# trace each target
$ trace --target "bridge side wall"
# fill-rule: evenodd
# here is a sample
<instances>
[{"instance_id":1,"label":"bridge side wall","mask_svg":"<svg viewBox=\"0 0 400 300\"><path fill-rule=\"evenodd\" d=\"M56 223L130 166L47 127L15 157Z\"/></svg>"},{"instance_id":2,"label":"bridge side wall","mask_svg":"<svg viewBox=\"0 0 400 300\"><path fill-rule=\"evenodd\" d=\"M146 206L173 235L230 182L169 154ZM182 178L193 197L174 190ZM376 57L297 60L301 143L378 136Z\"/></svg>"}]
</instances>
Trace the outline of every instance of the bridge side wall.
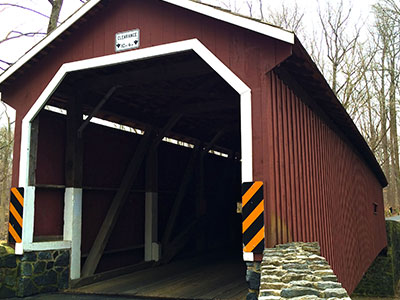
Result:
<instances>
[{"instance_id":1,"label":"bridge side wall","mask_svg":"<svg viewBox=\"0 0 400 300\"><path fill-rule=\"evenodd\" d=\"M265 134L269 137L265 155L266 188L266 212L267 244L270 248L275 245L296 241L312 242L317 241L321 246L322 256L326 257L340 281L350 294L380 251L386 246L386 241L382 187L366 164L355 151L344 141L286 85L271 71L267 76L267 89L265 106L268 116L264 121Z\"/></svg>"}]
</instances>

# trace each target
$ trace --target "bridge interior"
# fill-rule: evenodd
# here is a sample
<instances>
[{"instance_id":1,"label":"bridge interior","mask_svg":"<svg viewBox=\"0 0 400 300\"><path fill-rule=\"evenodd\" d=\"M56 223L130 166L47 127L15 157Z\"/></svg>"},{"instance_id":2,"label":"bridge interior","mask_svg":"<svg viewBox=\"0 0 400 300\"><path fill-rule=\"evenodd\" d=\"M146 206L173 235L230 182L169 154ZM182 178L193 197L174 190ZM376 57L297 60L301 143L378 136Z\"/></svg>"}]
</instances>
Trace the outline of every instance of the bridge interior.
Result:
<instances>
[{"instance_id":1,"label":"bridge interior","mask_svg":"<svg viewBox=\"0 0 400 300\"><path fill-rule=\"evenodd\" d=\"M82 219L81 256L82 278L74 282L76 286L103 278L100 274L126 274L80 288L80 292L119 294L195 299L237 299L246 294L245 265L242 259L241 226L241 215L236 212L241 195L240 132L240 106L239 95L211 68L193 52L188 52L100 68L69 73L52 96L48 105L68 111L66 116L44 110L38 115L39 128L37 145L35 239L41 241L62 239L64 190L70 185L82 188ZM71 137L68 133L71 120L71 99L78 103L87 120L93 117L101 119L96 123L85 121L75 124L78 134L72 136L82 140L73 142L75 148L82 144L81 155L71 154ZM111 228L103 225L116 201L120 202ZM41 212L44 207L55 212L50 216ZM106 127L102 121L114 122L114 128ZM102 249L95 248L98 239L105 245ZM68 165L68 157L73 157L76 161ZM138 270L130 275L126 270ZM102 233L103 227L110 232ZM123 193L124 199L117 198Z\"/></svg>"}]
</instances>

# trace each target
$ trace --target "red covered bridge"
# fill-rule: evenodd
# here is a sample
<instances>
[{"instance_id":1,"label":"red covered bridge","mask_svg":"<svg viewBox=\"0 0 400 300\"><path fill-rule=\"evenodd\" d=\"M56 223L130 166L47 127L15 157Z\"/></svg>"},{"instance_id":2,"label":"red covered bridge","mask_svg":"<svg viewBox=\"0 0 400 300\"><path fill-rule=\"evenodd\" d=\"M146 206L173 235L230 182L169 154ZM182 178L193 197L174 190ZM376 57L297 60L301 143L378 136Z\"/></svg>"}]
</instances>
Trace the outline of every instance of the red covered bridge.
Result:
<instances>
[{"instance_id":1,"label":"red covered bridge","mask_svg":"<svg viewBox=\"0 0 400 300\"><path fill-rule=\"evenodd\" d=\"M146 261L168 262L177 257L198 257L203 253L218 257L231 257L229 252L242 253L241 217L237 213L237 204L241 198L241 185L257 182L263 194L246 225L250 237L245 243L244 260L260 260L259 249L293 241L318 241L325 256L350 294L375 257L386 245L382 189L387 183L383 172L365 141L294 34L270 25L189 0L91 0L0 76L0 88L3 100L16 109L13 186L24 187L24 201L22 237L15 237L17 253L55 249L71 249L71 279L77 279L105 271ZM93 122L94 117L117 124L117 129Z\"/></svg>"}]
</instances>

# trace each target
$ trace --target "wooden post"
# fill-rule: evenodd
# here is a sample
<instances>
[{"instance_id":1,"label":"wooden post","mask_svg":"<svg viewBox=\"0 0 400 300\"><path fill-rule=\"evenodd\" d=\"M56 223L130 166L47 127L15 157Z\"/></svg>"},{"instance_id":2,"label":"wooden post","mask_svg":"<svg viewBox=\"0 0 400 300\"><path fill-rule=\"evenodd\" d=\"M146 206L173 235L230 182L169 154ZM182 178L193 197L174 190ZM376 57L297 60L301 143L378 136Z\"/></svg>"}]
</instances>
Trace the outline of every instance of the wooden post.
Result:
<instances>
[{"instance_id":1,"label":"wooden post","mask_svg":"<svg viewBox=\"0 0 400 300\"><path fill-rule=\"evenodd\" d=\"M78 129L83 120L82 105L80 97L77 96L68 100L67 106L66 129L66 146L65 169L65 186L66 186L64 198L64 231L63 229L64 240L71 240L71 261L70 278L75 279L80 278L81 260L81 239L82 209L83 153L83 145L82 138L78 136Z\"/></svg>"},{"instance_id":2,"label":"wooden post","mask_svg":"<svg viewBox=\"0 0 400 300\"><path fill-rule=\"evenodd\" d=\"M67 114L66 120L67 124L66 147L65 174L65 183L66 187L71 187L82 188L82 179L83 169L82 165L83 161L83 145L82 138L78 137L78 129L83 121L82 105L79 98L75 97L68 101Z\"/></svg>"},{"instance_id":3,"label":"wooden post","mask_svg":"<svg viewBox=\"0 0 400 300\"><path fill-rule=\"evenodd\" d=\"M145 207L145 261L158 261L160 256L159 252L158 235L158 158L157 147L153 147L150 151L147 156L146 163L146 172L145 176L146 184Z\"/></svg>"},{"instance_id":4,"label":"wooden post","mask_svg":"<svg viewBox=\"0 0 400 300\"><path fill-rule=\"evenodd\" d=\"M28 182L28 186L35 186L36 182L36 178L37 156L38 139L39 129L39 116L38 116L32 121L31 126L30 144L29 157L30 155L29 162L29 168L28 173L29 171Z\"/></svg>"}]
</instances>

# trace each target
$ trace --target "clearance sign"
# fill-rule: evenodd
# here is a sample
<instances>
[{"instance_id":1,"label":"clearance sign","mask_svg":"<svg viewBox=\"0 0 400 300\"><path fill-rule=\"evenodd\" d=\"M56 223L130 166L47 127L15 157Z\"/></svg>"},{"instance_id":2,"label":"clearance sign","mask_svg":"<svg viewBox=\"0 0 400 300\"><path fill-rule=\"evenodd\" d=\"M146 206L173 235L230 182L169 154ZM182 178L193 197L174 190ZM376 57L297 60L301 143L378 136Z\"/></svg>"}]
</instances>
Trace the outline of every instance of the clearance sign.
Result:
<instances>
[{"instance_id":1,"label":"clearance sign","mask_svg":"<svg viewBox=\"0 0 400 300\"><path fill-rule=\"evenodd\" d=\"M118 52L133 49L138 48L140 43L140 34L139 29L135 29L129 31L117 33L115 37L115 51Z\"/></svg>"}]
</instances>

